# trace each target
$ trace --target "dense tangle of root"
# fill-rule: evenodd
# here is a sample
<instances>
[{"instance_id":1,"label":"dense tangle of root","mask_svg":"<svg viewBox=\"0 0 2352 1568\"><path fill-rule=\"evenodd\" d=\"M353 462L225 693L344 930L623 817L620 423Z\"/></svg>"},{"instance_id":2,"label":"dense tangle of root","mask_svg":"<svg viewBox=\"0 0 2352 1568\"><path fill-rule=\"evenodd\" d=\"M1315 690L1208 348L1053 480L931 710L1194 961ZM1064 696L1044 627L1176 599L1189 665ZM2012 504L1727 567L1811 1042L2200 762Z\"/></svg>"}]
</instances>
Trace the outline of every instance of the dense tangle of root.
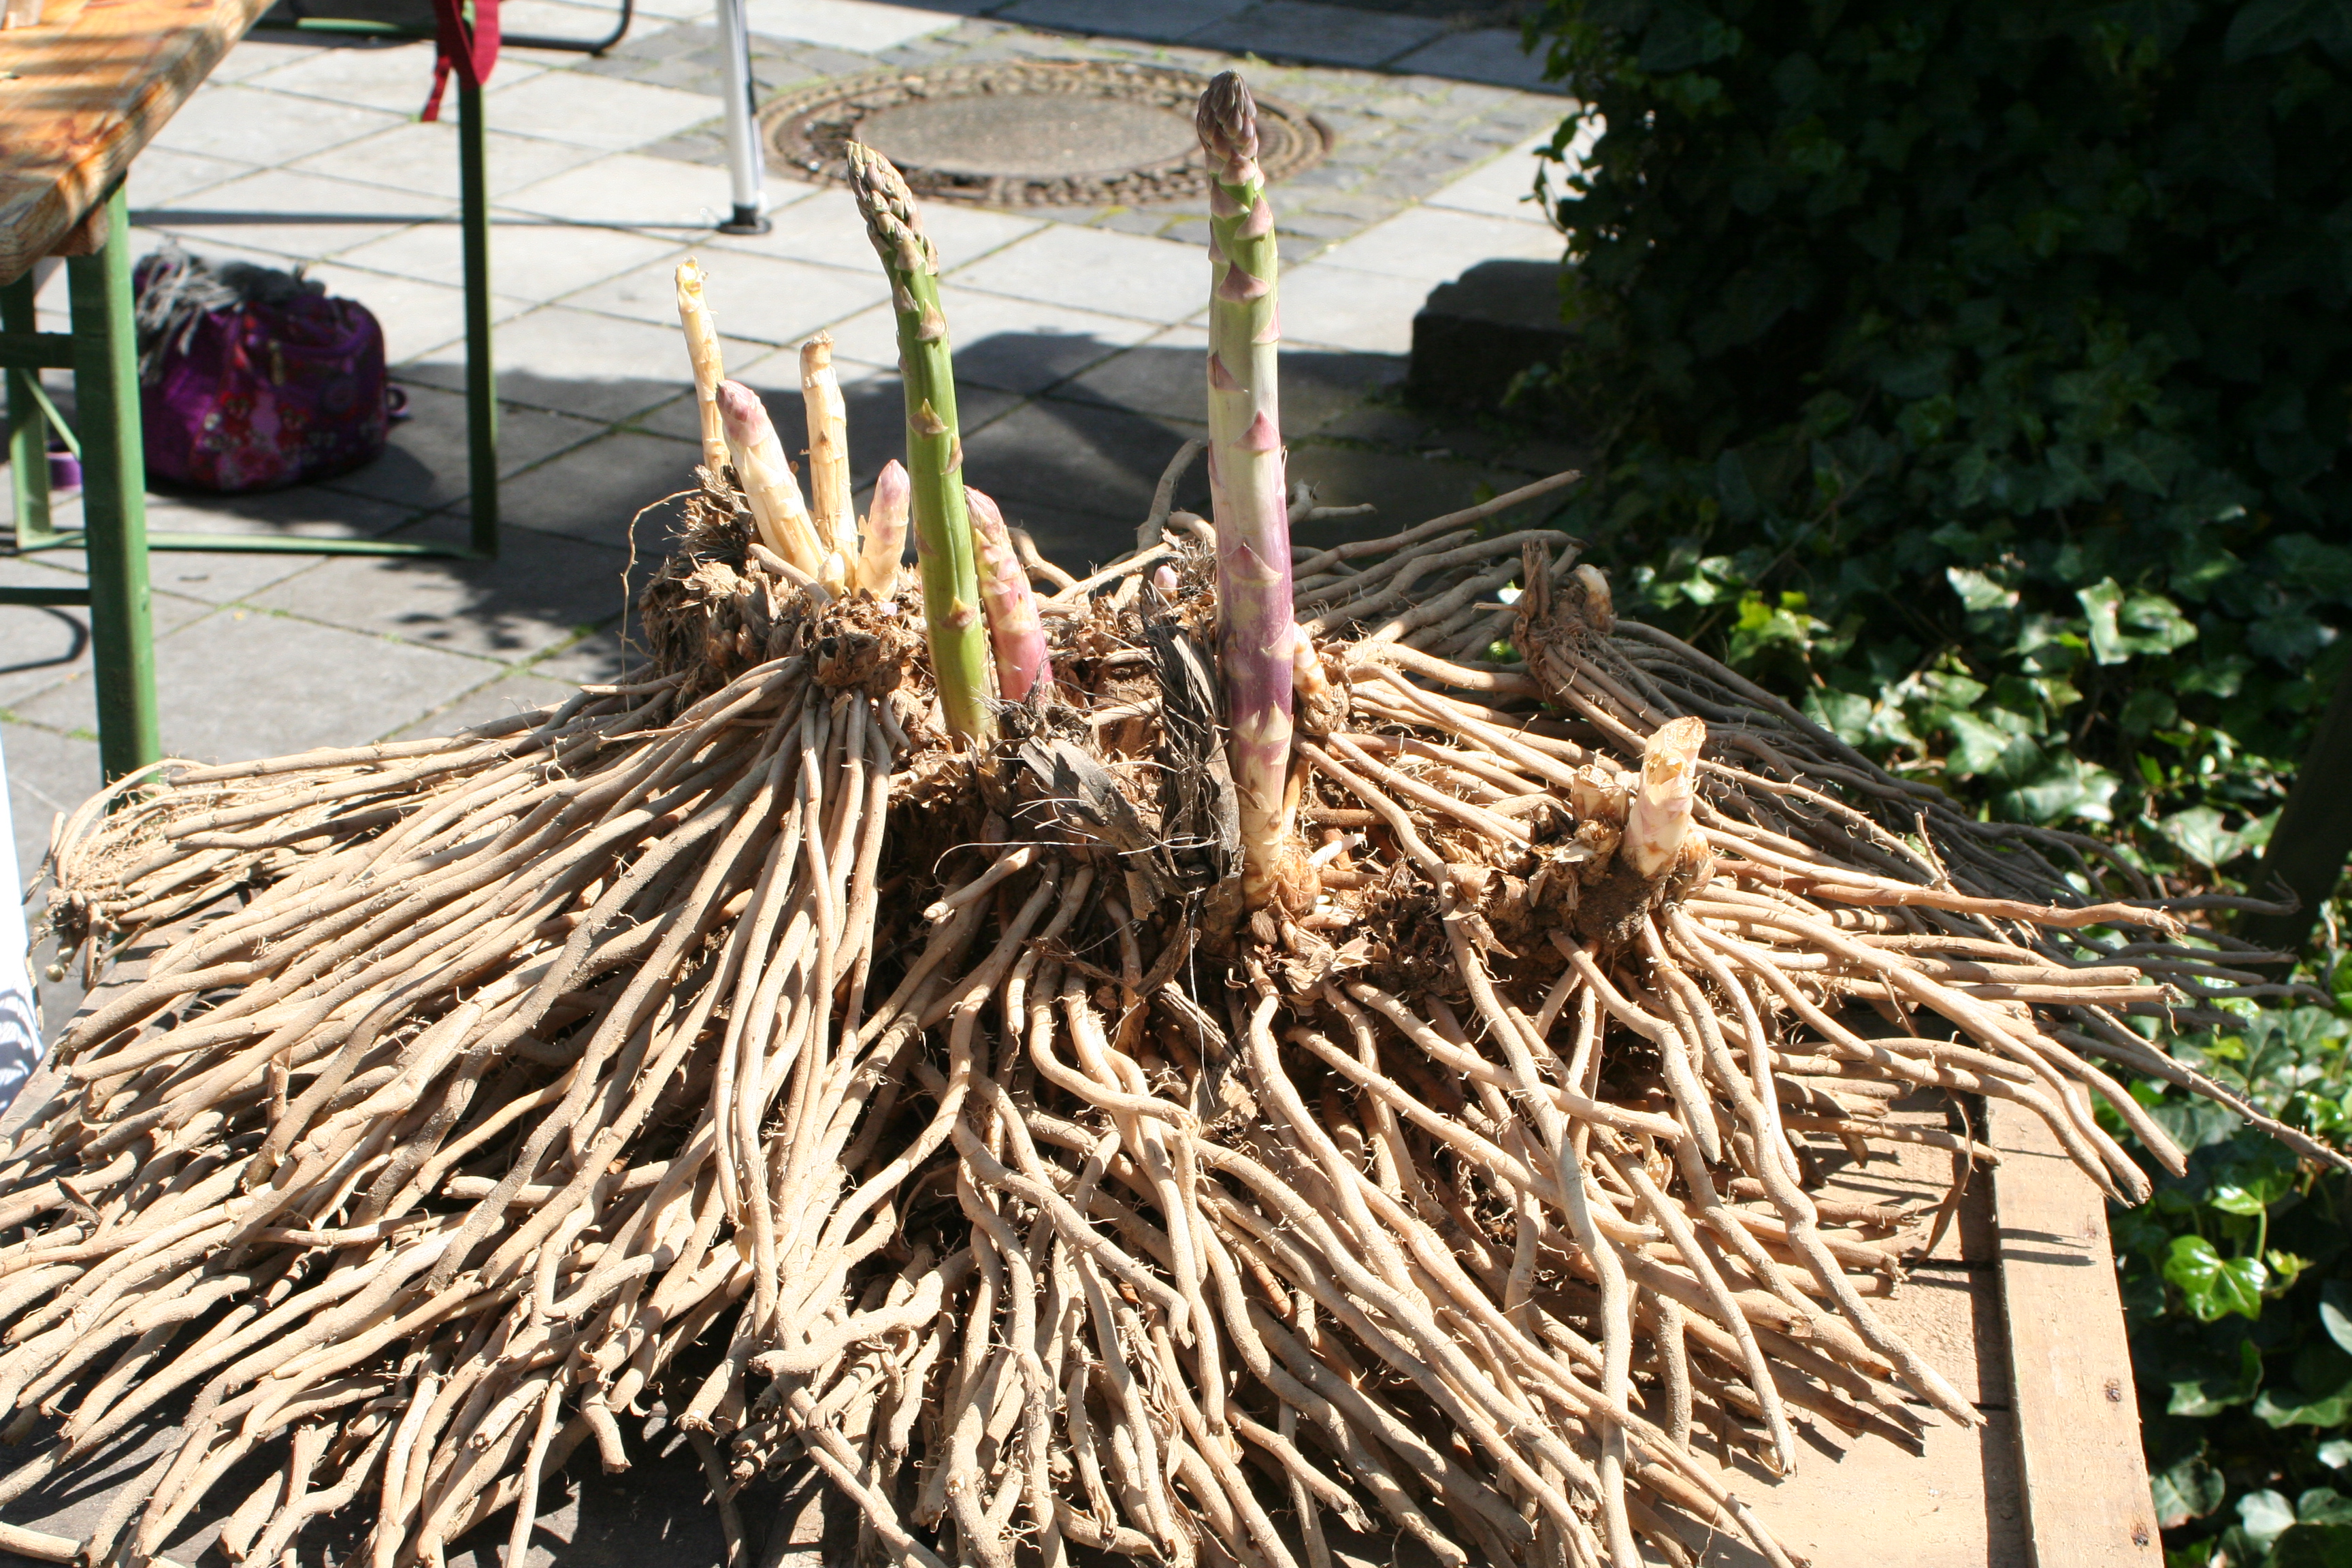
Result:
<instances>
[{"instance_id":1,"label":"dense tangle of root","mask_svg":"<svg viewBox=\"0 0 2352 1568\"><path fill-rule=\"evenodd\" d=\"M457 737L134 779L60 830L57 921L91 966L126 951L146 961L94 998L59 1047L62 1079L0 1168L0 1399L47 1445L0 1486L1 1505L170 1411L177 1430L86 1540L8 1531L1 1545L95 1563L150 1561L249 1455L280 1457L221 1534L232 1560L276 1558L314 1518L363 1507L372 1564L440 1563L447 1544L509 1507L516 1563L545 1479L582 1443L626 1466L629 1419L657 1400L699 1450L731 1534L740 1487L804 1456L858 1507L867 1553L904 1563L1056 1563L1085 1554L1325 1568L1334 1529L1400 1535L1442 1563L1685 1563L1711 1530L1787 1561L1691 1438L1705 1428L1786 1470L1799 1420L1901 1434L1974 1409L1874 1311L1937 1213L1821 1204L1812 1150L1934 1143L1961 1179L1990 1150L1887 1113L1914 1090L2000 1097L2034 1112L2105 1191L2144 1197L2147 1180L2093 1115L2104 1100L2168 1164L2180 1157L2102 1063L2198 1084L2131 1023L2283 989L2250 968L2279 958L2182 927L2089 841L1974 823L1663 633L1617 621L1560 535L1479 536L1470 516L1302 561L1299 615L1319 638L1294 786L1320 891L1234 930L1232 812L1205 664L1209 570L1192 523L1084 584L1045 566L1056 695L1011 710L995 755L954 754L935 731L911 606L814 595L761 568L716 489L645 605L656 674ZM1652 860L1625 776L1672 721L1705 721L1693 828ZM708 1372L676 1371L696 1340L724 1347Z\"/></svg>"}]
</instances>

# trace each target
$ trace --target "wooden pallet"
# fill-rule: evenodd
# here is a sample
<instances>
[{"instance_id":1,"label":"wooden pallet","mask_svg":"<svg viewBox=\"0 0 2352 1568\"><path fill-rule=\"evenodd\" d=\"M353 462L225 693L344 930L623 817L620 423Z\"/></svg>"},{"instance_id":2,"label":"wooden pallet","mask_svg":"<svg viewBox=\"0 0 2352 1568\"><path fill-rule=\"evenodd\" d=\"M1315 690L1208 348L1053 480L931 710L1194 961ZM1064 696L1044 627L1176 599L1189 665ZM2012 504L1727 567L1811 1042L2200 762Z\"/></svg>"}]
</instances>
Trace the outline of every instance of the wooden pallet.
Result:
<instances>
[{"instance_id":1,"label":"wooden pallet","mask_svg":"<svg viewBox=\"0 0 2352 1568\"><path fill-rule=\"evenodd\" d=\"M1796 1474L1777 1483L1745 1465L1735 1483L1789 1552L1820 1568L1885 1563L1916 1568L2161 1568L2162 1556L2139 1441L2139 1423L2102 1194L2071 1163L2039 1119L2007 1101L1969 1102L1978 1135L2003 1154L2000 1167L1977 1173L1952 1232L1891 1299L1870 1302L1979 1409L1985 1425L1970 1432L1942 1422L1923 1426L1909 1444L1866 1433L1850 1439L1816 1419L1798 1422L1801 1452ZM1946 1154L1909 1145L1832 1175L1825 1194L1868 1201L1933 1198L1951 1179ZM1748 1568L1761 1560L1734 1543L1715 1542L1703 1560L1708 1568Z\"/></svg>"}]
</instances>

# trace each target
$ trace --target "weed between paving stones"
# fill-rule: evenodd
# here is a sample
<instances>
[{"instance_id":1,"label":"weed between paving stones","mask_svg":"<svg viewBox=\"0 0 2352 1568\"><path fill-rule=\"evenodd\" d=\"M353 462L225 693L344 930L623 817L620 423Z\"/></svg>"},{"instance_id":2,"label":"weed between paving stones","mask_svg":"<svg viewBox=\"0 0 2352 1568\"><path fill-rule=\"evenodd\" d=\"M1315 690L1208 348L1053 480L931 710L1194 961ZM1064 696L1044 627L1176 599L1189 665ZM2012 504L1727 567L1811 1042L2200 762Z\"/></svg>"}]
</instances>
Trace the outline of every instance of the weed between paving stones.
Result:
<instances>
[{"instance_id":1,"label":"weed between paving stones","mask_svg":"<svg viewBox=\"0 0 2352 1568\"><path fill-rule=\"evenodd\" d=\"M52 920L89 969L137 956L59 1043L65 1078L0 1165L0 1393L37 1457L0 1482L0 1506L97 1461L171 1401L192 1400L166 1444L80 1540L0 1526L0 1548L92 1564L157 1560L243 1460L276 1458L221 1530L229 1560L276 1561L325 1514L357 1509L374 1568L428 1563L503 1511L519 1568L545 1479L587 1442L618 1470L653 1405L695 1445L736 1562L777 1561L784 1534L738 1516L744 1485L806 1456L859 1508L863 1557L931 1564L1142 1559L1325 1567L1331 1527L1408 1539L1442 1563L1686 1563L1711 1531L1789 1563L1697 1436L1789 1470L1800 1418L1896 1436L1980 1417L1874 1310L1955 1210L1817 1202L1816 1144L1948 1151L1954 1199L1991 1150L1888 1112L1915 1089L2004 1098L2033 1110L2104 1192L2136 1201L2147 1184L2092 1115L2095 1094L2176 1169L2180 1155L2100 1062L2226 1094L2166 1058L2126 1021L2279 992L2245 943L2188 930L2090 840L1972 821L1674 638L1613 616L1605 580L1556 531L1482 530L1569 475L1400 533L1287 560L1301 496L1248 521L1292 580L1280 653L1296 732L1265 796L1227 747L1234 530L1158 505L1129 558L1079 583L981 519L944 557L965 494L925 241L902 203L886 241L904 326L940 363L909 380L909 470L883 478L860 543L838 473L803 508L764 414L724 392L699 274L681 279L709 455L678 548L644 595L650 674L453 737L135 776L59 826ZM939 647L1014 702L939 690ZM1244 874L1269 811L1279 833L1254 896ZM919 591L896 566L908 516L926 562ZM891 216L887 165L866 167L868 210Z\"/></svg>"}]
</instances>

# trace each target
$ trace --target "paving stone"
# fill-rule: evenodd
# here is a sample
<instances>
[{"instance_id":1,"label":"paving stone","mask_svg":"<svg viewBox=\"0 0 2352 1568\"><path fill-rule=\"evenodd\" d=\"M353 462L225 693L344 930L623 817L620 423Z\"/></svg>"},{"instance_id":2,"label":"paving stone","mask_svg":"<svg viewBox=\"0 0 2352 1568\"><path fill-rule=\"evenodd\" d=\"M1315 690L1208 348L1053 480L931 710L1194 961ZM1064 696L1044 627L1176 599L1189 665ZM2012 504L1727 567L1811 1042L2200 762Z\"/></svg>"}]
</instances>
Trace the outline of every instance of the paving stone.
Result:
<instances>
[{"instance_id":1,"label":"paving stone","mask_svg":"<svg viewBox=\"0 0 2352 1568\"><path fill-rule=\"evenodd\" d=\"M307 276L324 284L331 294L357 300L375 315L384 332L387 363L396 366L446 347L451 357L462 358L465 329L465 300L463 288L327 262L310 267ZM535 309L534 302L492 294L491 314L494 324ZM442 230L449 244L462 243L453 232Z\"/></svg>"},{"instance_id":2,"label":"paving stone","mask_svg":"<svg viewBox=\"0 0 2352 1568\"><path fill-rule=\"evenodd\" d=\"M860 270L749 255L713 257L705 259L710 275L707 291L714 320L723 322L728 335L762 343L797 345L819 330L889 299L888 283L878 267ZM676 263L665 258L568 297L566 305L660 324L675 332L677 317Z\"/></svg>"},{"instance_id":3,"label":"paving stone","mask_svg":"<svg viewBox=\"0 0 2352 1568\"><path fill-rule=\"evenodd\" d=\"M325 481L326 487L419 510L444 507L467 496L469 487L466 400L462 394L422 384L403 384L408 401L409 416L393 425L384 454L362 468ZM498 447L500 476L509 476L602 434L604 425L510 404L499 408Z\"/></svg>"},{"instance_id":4,"label":"paving stone","mask_svg":"<svg viewBox=\"0 0 2352 1568\"><path fill-rule=\"evenodd\" d=\"M1507 219L1542 221L1545 214L1531 199L1536 175L1542 163L1534 152L1549 142L1548 134L1518 142L1505 153L1452 183L1428 199L1431 206L1476 213ZM1555 186L1559 184L1559 165L1551 165Z\"/></svg>"},{"instance_id":5,"label":"paving stone","mask_svg":"<svg viewBox=\"0 0 2352 1568\"><path fill-rule=\"evenodd\" d=\"M68 734L19 722L0 723L0 750L5 752L9 808L20 883L29 881L46 856L51 826L58 814L69 815L101 786L103 781L99 745L94 736ZM41 987L45 1025L56 1025L55 1010L66 1001L45 984Z\"/></svg>"},{"instance_id":6,"label":"paving stone","mask_svg":"<svg viewBox=\"0 0 2352 1568\"><path fill-rule=\"evenodd\" d=\"M0 710L12 708L61 682L90 673L89 611L83 605L0 605ZM61 570L27 558L0 558L0 583L12 587L79 587L87 582L82 574ZM211 606L197 599L160 592L151 594L152 622L159 634L209 612Z\"/></svg>"},{"instance_id":7,"label":"paving stone","mask_svg":"<svg viewBox=\"0 0 2352 1568\"><path fill-rule=\"evenodd\" d=\"M574 689L581 685L615 683L646 671L649 664L644 652L619 627L605 627L585 636L531 665L528 673Z\"/></svg>"},{"instance_id":8,"label":"paving stone","mask_svg":"<svg viewBox=\"0 0 2352 1568\"><path fill-rule=\"evenodd\" d=\"M867 0L751 0L746 8L749 29L756 35L793 39L869 54L878 53L956 25L958 10L978 10L978 6L919 8L871 3Z\"/></svg>"},{"instance_id":9,"label":"paving stone","mask_svg":"<svg viewBox=\"0 0 2352 1568\"><path fill-rule=\"evenodd\" d=\"M310 57L321 46L315 37L274 31L263 32L257 24L257 29L237 42L207 76L206 85L236 83L293 60Z\"/></svg>"},{"instance_id":10,"label":"paving stone","mask_svg":"<svg viewBox=\"0 0 2352 1568\"><path fill-rule=\"evenodd\" d=\"M706 230L730 216L731 197L725 173L632 153L604 156L516 191L501 198L503 207L569 220L626 228Z\"/></svg>"},{"instance_id":11,"label":"paving stone","mask_svg":"<svg viewBox=\"0 0 2352 1568\"><path fill-rule=\"evenodd\" d=\"M502 326L496 336L499 398L558 413L609 422L628 417L666 402L691 381L678 330L552 305L537 310ZM431 359L407 368L406 378L462 392L465 373L460 362ZM722 353L749 363L760 355L757 347L739 341L722 340Z\"/></svg>"},{"instance_id":12,"label":"paving stone","mask_svg":"<svg viewBox=\"0 0 2352 1568\"><path fill-rule=\"evenodd\" d=\"M127 179L129 200L133 206L143 206L153 202L185 198L205 189L254 172L253 166L241 161L151 146L137 159Z\"/></svg>"},{"instance_id":13,"label":"paving stone","mask_svg":"<svg viewBox=\"0 0 2352 1568\"><path fill-rule=\"evenodd\" d=\"M1019 393L1037 392L1085 369L1154 331L1151 323L963 289L950 284L941 288L943 308L950 323L959 381ZM836 359L879 367L897 364L896 318L886 303L833 326Z\"/></svg>"},{"instance_id":14,"label":"paving stone","mask_svg":"<svg viewBox=\"0 0 2352 1568\"><path fill-rule=\"evenodd\" d=\"M1087 34L1108 33L1123 37L1166 41L1177 40L1244 8L1248 0L1020 0L997 13L1005 19L1033 26L1068 29Z\"/></svg>"},{"instance_id":15,"label":"paving stone","mask_svg":"<svg viewBox=\"0 0 2352 1568\"><path fill-rule=\"evenodd\" d=\"M499 88L495 78L485 101L489 122L510 126L520 132L608 152L627 151L719 116L719 105L707 97L574 70L544 71L510 88Z\"/></svg>"},{"instance_id":16,"label":"paving stone","mask_svg":"<svg viewBox=\"0 0 2352 1568\"><path fill-rule=\"evenodd\" d=\"M437 738L451 735L464 729L509 718L516 714L562 703L576 693L576 684L526 672L504 675L403 727L390 737L395 740Z\"/></svg>"},{"instance_id":17,"label":"paving stone","mask_svg":"<svg viewBox=\"0 0 2352 1568\"><path fill-rule=\"evenodd\" d=\"M414 518L415 510L310 485L273 491L235 495L219 495L185 491L168 493L150 491L145 507L150 535L170 532L271 536L282 538L364 538L379 536Z\"/></svg>"},{"instance_id":18,"label":"paving stone","mask_svg":"<svg viewBox=\"0 0 2352 1568\"><path fill-rule=\"evenodd\" d=\"M1091 401L1166 419L1196 422L1204 417L1206 332L1200 328L1179 327L1112 358L1055 390L1054 398ZM1286 347L1280 361L1281 418L1286 437L1294 440L1317 432L1342 413L1358 407L1368 394L1396 380L1402 367L1385 356L1338 353Z\"/></svg>"},{"instance_id":19,"label":"paving stone","mask_svg":"<svg viewBox=\"0 0 2352 1568\"><path fill-rule=\"evenodd\" d=\"M1385 62L1423 44L1444 31L1443 23L1414 17L1372 14L1342 7L1301 3L1297 0L1270 0L1192 33L1188 40L1234 53L1339 65L1370 66Z\"/></svg>"},{"instance_id":20,"label":"paving stone","mask_svg":"<svg viewBox=\"0 0 2352 1568\"><path fill-rule=\"evenodd\" d=\"M1123 521L1130 531L1149 510L1154 487L1163 468L1186 439L1203 434L1205 426L1083 403L1042 398L1024 405L986 428L965 437L965 477L1012 509L1014 502L1031 503ZM1205 469L1197 464L1180 494L1180 505L1206 497Z\"/></svg>"},{"instance_id":21,"label":"paving stone","mask_svg":"<svg viewBox=\"0 0 2352 1568\"><path fill-rule=\"evenodd\" d=\"M354 104L322 104L239 85L222 85L200 90L161 128L153 144L183 152L230 158L258 165L273 164L291 146L323 150L398 124L403 116Z\"/></svg>"},{"instance_id":22,"label":"paving stone","mask_svg":"<svg viewBox=\"0 0 2352 1568\"><path fill-rule=\"evenodd\" d=\"M502 529L499 559L491 562L408 558L340 557L248 599L257 607L446 651L509 663L526 660L619 616L627 605L620 575L626 557L621 552L520 528ZM463 544L467 531L459 518L437 518L396 533L395 539Z\"/></svg>"},{"instance_id":23,"label":"paving stone","mask_svg":"<svg viewBox=\"0 0 2352 1568\"><path fill-rule=\"evenodd\" d=\"M772 174L767 183L772 226L768 234L756 236L713 235L701 243L710 250L714 281L724 269L717 256L736 252L879 272L869 238L849 192L837 186L814 190L789 176ZM948 203L931 203L924 210L925 229L938 249L943 272L951 273L1048 226L1041 216L1003 213Z\"/></svg>"},{"instance_id":24,"label":"paving stone","mask_svg":"<svg viewBox=\"0 0 2352 1568\"><path fill-rule=\"evenodd\" d=\"M378 738L481 683L494 668L482 661L257 611L230 606L156 640L156 692L165 753L211 762L278 755L320 746L357 744ZM63 730L94 728L93 681L74 679L37 697L20 710L23 719Z\"/></svg>"},{"instance_id":25,"label":"paving stone","mask_svg":"<svg viewBox=\"0 0 2352 1568\"><path fill-rule=\"evenodd\" d=\"M1282 281L1282 323L1286 343L1382 354L1403 354L1411 349L1411 321L1428 291L1428 283L1341 267L1327 258L1287 272Z\"/></svg>"},{"instance_id":26,"label":"paving stone","mask_svg":"<svg viewBox=\"0 0 2352 1568\"><path fill-rule=\"evenodd\" d=\"M1167 322L1183 319L1205 304L1210 269L1204 253L1195 247L1057 224L958 271L955 280L967 288L1147 321Z\"/></svg>"},{"instance_id":27,"label":"paving stone","mask_svg":"<svg viewBox=\"0 0 2352 1568\"><path fill-rule=\"evenodd\" d=\"M1481 482L1503 490L1525 480L1514 471L1494 467L1371 450L1356 447L1310 442L1292 446L1286 469L1291 483L1307 482L1321 503L1339 507L1370 502L1381 508L1375 521L1380 531L1398 531L1476 502ZM1294 545L1304 550L1321 549L1367 531L1366 519L1302 524L1294 533Z\"/></svg>"},{"instance_id":28,"label":"paving stone","mask_svg":"<svg viewBox=\"0 0 2352 1568\"><path fill-rule=\"evenodd\" d=\"M296 160L288 167L308 173L456 200L460 196L457 131L446 120L431 122L413 121ZM493 129L485 132L485 158L489 193L496 199L600 156L595 150ZM137 170L153 154L142 154Z\"/></svg>"},{"instance_id":29,"label":"paving stone","mask_svg":"<svg viewBox=\"0 0 2352 1568\"><path fill-rule=\"evenodd\" d=\"M430 89L436 48L430 40L394 43L352 42L307 51L307 56L248 79L251 84L273 91L342 104L358 104L412 116L420 111ZM509 70L534 75L541 68L520 61L503 61L495 80L505 83Z\"/></svg>"},{"instance_id":30,"label":"paving stone","mask_svg":"<svg viewBox=\"0 0 2352 1568\"><path fill-rule=\"evenodd\" d=\"M635 268L683 252L679 240L530 216L503 215L492 214L490 277L497 294L538 303L552 300ZM462 287L464 279L462 234L454 223L420 226L352 248L338 258L349 266L418 279L451 287Z\"/></svg>"},{"instance_id":31,"label":"paving stone","mask_svg":"<svg viewBox=\"0 0 2352 1568\"><path fill-rule=\"evenodd\" d=\"M1559 262L1564 247L1562 237L1547 224L1424 206L1405 212L1333 248L1325 258L1327 264L1420 281L1424 287L1455 278L1478 262L1496 259Z\"/></svg>"},{"instance_id":32,"label":"paving stone","mask_svg":"<svg viewBox=\"0 0 2352 1568\"><path fill-rule=\"evenodd\" d=\"M632 522L640 510L688 487L699 457L698 444L623 429L573 449L521 476L502 489L501 521L509 527L534 530L625 550L634 525L637 553L655 560L666 552L676 508Z\"/></svg>"},{"instance_id":33,"label":"paving stone","mask_svg":"<svg viewBox=\"0 0 2352 1568\"><path fill-rule=\"evenodd\" d=\"M334 256L417 226L446 220L446 236L456 240L455 206L434 198L278 169L270 168L140 210L136 221L148 229L228 243L307 262Z\"/></svg>"}]
</instances>

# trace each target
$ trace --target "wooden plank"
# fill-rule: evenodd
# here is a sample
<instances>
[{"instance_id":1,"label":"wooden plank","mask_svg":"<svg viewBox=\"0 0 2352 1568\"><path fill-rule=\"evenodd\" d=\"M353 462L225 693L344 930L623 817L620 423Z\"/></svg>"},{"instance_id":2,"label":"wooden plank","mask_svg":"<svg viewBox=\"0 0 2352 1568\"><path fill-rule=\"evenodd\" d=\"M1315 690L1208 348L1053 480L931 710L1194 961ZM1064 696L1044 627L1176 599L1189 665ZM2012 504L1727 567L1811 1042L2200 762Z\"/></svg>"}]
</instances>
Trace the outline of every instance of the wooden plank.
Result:
<instances>
[{"instance_id":1,"label":"wooden plank","mask_svg":"<svg viewBox=\"0 0 2352 1568\"><path fill-rule=\"evenodd\" d=\"M2142 1453L2133 1379L2101 1194L2067 1158L2040 1119L2005 1100L1988 1105L1989 1140L2004 1158L1993 1175L2000 1289L2008 1340L2021 1489L2034 1568L2161 1568L2162 1555Z\"/></svg>"},{"instance_id":2,"label":"wooden plank","mask_svg":"<svg viewBox=\"0 0 2352 1568\"><path fill-rule=\"evenodd\" d=\"M268 5L269 0L48 0L41 24L0 32L0 284L13 281L37 260L52 253L72 228L128 170L131 162Z\"/></svg>"},{"instance_id":3,"label":"wooden plank","mask_svg":"<svg viewBox=\"0 0 2352 1568\"><path fill-rule=\"evenodd\" d=\"M1979 1409L1984 1426L1962 1427L1915 1401L1905 1405L1910 1435L1899 1440L1883 1428L1849 1436L1808 1413L1790 1411L1801 1451L1790 1477L1771 1478L1749 1459L1730 1463L1706 1436L1696 1445L1793 1558L1824 1568L1879 1560L1897 1561L1906 1568L2029 1568L2007 1384L2007 1353L1995 1281L1990 1179L1979 1172L1962 1204L1960 1220L1893 1295L1869 1298L1874 1310ZM1895 1144L1859 1167L1835 1150L1818 1150L1829 1179L1822 1195L1860 1203L1933 1205L1951 1179L1948 1156L1919 1145ZM1766 1568L1765 1560L1731 1536L1700 1534L1688 1542L1704 1568ZM1946 1121L1940 1095L1895 1110L1897 1122L1942 1129Z\"/></svg>"}]
</instances>

